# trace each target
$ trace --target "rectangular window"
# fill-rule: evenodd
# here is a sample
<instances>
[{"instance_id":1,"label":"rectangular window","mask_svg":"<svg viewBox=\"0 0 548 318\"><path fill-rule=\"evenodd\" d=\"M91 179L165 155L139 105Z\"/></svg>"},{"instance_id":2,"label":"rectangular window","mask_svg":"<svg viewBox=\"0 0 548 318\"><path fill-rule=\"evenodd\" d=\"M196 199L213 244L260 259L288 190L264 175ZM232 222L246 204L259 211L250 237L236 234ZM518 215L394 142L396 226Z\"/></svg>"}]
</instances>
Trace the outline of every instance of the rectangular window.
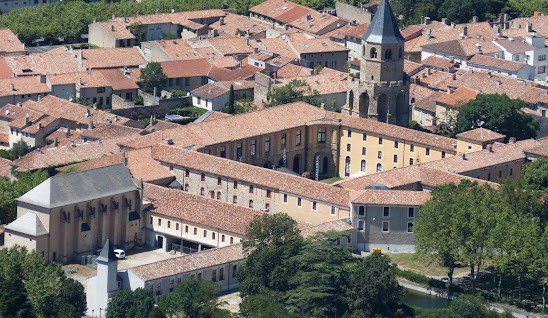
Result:
<instances>
[{"instance_id":1,"label":"rectangular window","mask_svg":"<svg viewBox=\"0 0 548 318\"><path fill-rule=\"evenodd\" d=\"M445 158L446 156L446 155L445 151L442 151L441 156L441 158Z\"/></svg>"},{"instance_id":2,"label":"rectangular window","mask_svg":"<svg viewBox=\"0 0 548 318\"><path fill-rule=\"evenodd\" d=\"M171 223L168 219L167 224L167 228L170 228L171 224Z\"/></svg>"},{"instance_id":3,"label":"rectangular window","mask_svg":"<svg viewBox=\"0 0 548 318\"><path fill-rule=\"evenodd\" d=\"M542 55L539 55L538 57L538 61L545 61L546 59L546 54Z\"/></svg>"},{"instance_id":4,"label":"rectangular window","mask_svg":"<svg viewBox=\"0 0 548 318\"><path fill-rule=\"evenodd\" d=\"M237 196L233 196L233 204L237 204Z\"/></svg>"},{"instance_id":5,"label":"rectangular window","mask_svg":"<svg viewBox=\"0 0 548 318\"><path fill-rule=\"evenodd\" d=\"M203 237L206 238L207 238L207 230L203 230Z\"/></svg>"},{"instance_id":6,"label":"rectangular window","mask_svg":"<svg viewBox=\"0 0 548 318\"><path fill-rule=\"evenodd\" d=\"M414 152L414 144L411 144L410 147L410 152Z\"/></svg>"},{"instance_id":7,"label":"rectangular window","mask_svg":"<svg viewBox=\"0 0 548 318\"><path fill-rule=\"evenodd\" d=\"M205 173L201 173L201 181L205 181Z\"/></svg>"},{"instance_id":8,"label":"rectangular window","mask_svg":"<svg viewBox=\"0 0 548 318\"><path fill-rule=\"evenodd\" d=\"M210 191L210 198L213 199L215 198L215 191Z\"/></svg>"},{"instance_id":9,"label":"rectangular window","mask_svg":"<svg viewBox=\"0 0 548 318\"><path fill-rule=\"evenodd\" d=\"M300 207L302 206L302 200L299 196L299 198L297 198L297 206Z\"/></svg>"},{"instance_id":10,"label":"rectangular window","mask_svg":"<svg viewBox=\"0 0 548 318\"><path fill-rule=\"evenodd\" d=\"M382 224L382 232L389 232L389 221L383 221Z\"/></svg>"},{"instance_id":11,"label":"rectangular window","mask_svg":"<svg viewBox=\"0 0 548 318\"><path fill-rule=\"evenodd\" d=\"M409 233L413 233L413 222L408 222L407 225L407 232Z\"/></svg>"},{"instance_id":12,"label":"rectangular window","mask_svg":"<svg viewBox=\"0 0 548 318\"><path fill-rule=\"evenodd\" d=\"M538 74L542 74L546 73L546 66L542 66L538 67Z\"/></svg>"},{"instance_id":13,"label":"rectangular window","mask_svg":"<svg viewBox=\"0 0 548 318\"><path fill-rule=\"evenodd\" d=\"M221 193L219 190L217 193L217 200L220 200L221 198Z\"/></svg>"},{"instance_id":14,"label":"rectangular window","mask_svg":"<svg viewBox=\"0 0 548 318\"><path fill-rule=\"evenodd\" d=\"M358 230L360 231L364 231L365 227L365 222L361 220L359 221L358 222Z\"/></svg>"},{"instance_id":15,"label":"rectangular window","mask_svg":"<svg viewBox=\"0 0 548 318\"><path fill-rule=\"evenodd\" d=\"M153 218L151 215L150 220L150 224L153 224Z\"/></svg>"},{"instance_id":16,"label":"rectangular window","mask_svg":"<svg viewBox=\"0 0 548 318\"><path fill-rule=\"evenodd\" d=\"M237 145L237 150L236 152L237 156L237 160L243 159L242 158L243 153L242 150L242 145L243 144L239 143Z\"/></svg>"},{"instance_id":17,"label":"rectangular window","mask_svg":"<svg viewBox=\"0 0 548 318\"><path fill-rule=\"evenodd\" d=\"M378 159L382 159L382 151L378 151L378 157L377 155Z\"/></svg>"},{"instance_id":18,"label":"rectangular window","mask_svg":"<svg viewBox=\"0 0 548 318\"><path fill-rule=\"evenodd\" d=\"M409 160L409 165L413 165L414 164L414 160L415 159L411 158Z\"/></svg>"},{"instance_id":19,"label":"rectangular window","mask_svg":"<svg viewBox=\"0 0 548 318\"><path fill-rule=\"evenodd\" d=\"M185 225L185 233L188 233L189 231L189 226L187 225Z\"/></svg>"},{"instance_id":20,"label":"rectangular window","mask_svg":"<svg viewBox=\"0 0 548 318\"><path fill-rule=\"evenodd\" d=\"M270 151L270 141L271 141L270 137L265 137L265 143L264 145L265 153L269 153Z\"/></svg>"},{"instance_id":21,"label":"rectangular window","mask_svg":"<svg viewBox=\"0 0 548 318\"><path fill-rule=\"evenodd\" d=\"M348 152L352 151L351 150L351 144L347 144L347 148L346 146Z\"/></svg>"},{"instance_id":22,"label":"rectangular window","mask_svg":"<svg viewBox=\"0 0 548 318\"><path fill-rule=\"evenodd\" d=\"M197 276L197 280L202 280L202 273L198 273Z\"/></svg>"},{"instance_id":23,"label":"rectangular window","mask_svg":"<svg viewBox=\"0 0 548 318\"><path fill-rule=\"evenodd\" d=\"M233 183L233 188L236 189L238 188L238 182L235 180Z\"/></svg>"},{"instance_id":24,"label":"rectangular window","mask_svg":"<svg viewBox=\"0 0 548 318\"><path fill-rule=\"evenodd\" d=\"M364 217L366 212L365 210L366 210L365 206L359 206L358 211L358 216Z\"/></svg>"},{"instance_id":25,"label":"rectangular window","mask_svg":"<svg viewBox=\"0 0 548 318\"><path fill-rule=\"evenodd\" d=\"M298 130L296 134L296 137L295 142L296 146L299 146L301 143L301 130Z\"/></svg>"},{"instance_id":26,"label":"rectangular window","mask_svg":"<svg viewBox=\"0 0 548 318\"><path fill-rule=\"evenodd\" d=\"M193 232L194 235L197 235L197 229L198 228L194 227Z\"/></svg>"},{"instance_id":27,"label":"rectangular window","mask_svg":"<svg viewBox=\"0 0 548 318\"><path fill-rule=\"evenodd\" d=\"M282 149L283 148L285 148L286 144L286 134L283 134L281 140Z\"/></svg>"},{"instance_id":28,"label":"rectangular window","mask_svg":"<svg viewBox=\"0 0 548 318\"><path fill-rule=\"evenodd\" d=\"M225 235L223 235L225 234L221 235L221 242L225 242Z\"/></svg>"},{"instance_id":29,"label":"rectangular window","mask_svg":"<svg viewBox=\"0 0 548 318\"><path fill-rule=\"evenodd\" d=\"M158 219L157 225L160 226L161 226L161 222L162 220L163 219L159 218Z\"/></svg>"},{"instance_id":30,"label":"rectangular window","mask_svg":"<svg viewBox=\"0 0 548 318\"><path fill-rule=\"evenodd\" d=\"M426 156L430 156L430 148L427 147L426 150Z\"/></svg>"},{"instance_id":31,"label":"rectangular window","mask_svg":"<svg viewBox=\"0 0 548 318\"><path fill-rule=\"evenodd\" d=\"M249 206L249 208L253 208L253 202L254 204L253 200L249 200L248 208Z\"/></svg>"},{"instance_id":32,"label":"rectangular window","mask_svg":"<svg viewBox=\"0 0 548 318\"><path fill-rule=\"evenodd\" d=\"M225 146L221 146L220 149L220 157L225 158L226 158L226 148Z\"/></svg>"},{"instance_id":33,"label":"rectangular window","mask_svg":"<svg viewBox=\"0 0 548 318\"><path fill-rule=\"evenodd\" d=\"M394 148L397 148L395 149L399 148L399 143L396 139L394 142Z\"/></svg>"},{"instance_id":34,"label":"rectangular window","mask_svg":"<svg viewBox=\"0 0 548 318\"><path fill-rule=\"evenodd\" d=\"M251 195L254 191L254 187L255 186L251 185L249 187L249 193L251 193Z\"/></svg>"},{"instance_id":35,"label":"rectangular window","mask_svg":"<svg viewBox=\"0 0 548 318\"><path fill-rule=\"evenodd\" d=\"M250 154L251 156L255 156L256 152L256 140L252 140L251 143L250 150Z\"/></svg>"},{"instance_id":36,"label":"rectangular window","mask_svg":"<svg viewBox=\"0 0 548 318\"><path fill-rule=\"evenodd\" d=\"M283 202L286 203L288 202L288 196L289 195L285 194L283 196Z\"/></svg>"},{"instance_id":37,"label":"rectangular window","mask_svg":"<svg viewBox=\"0 0 548 318\"><path fill-rule=\"evenodd\" d=\"M409 208L408 209L408 218L414 218L415 216L415 208L411 207Z\"/></svg>"},{"instance_id":38,"label":"rectangular window","mask_svg":"<svg viewBox=\"0 0 548 318\"><path fill-rule=\"evenodd\" d=\"M271 197L271 191L272 190L268 189L266 191L266 197L269 198Z\"/></svg>"},{"instance_id":39,"label":"rectangular window","mask_svg":"<svg viewBox=\"0 0 548 318\"><path fill-rule=\"evenodd\" d=\"M185 177L189 177L190 172L189 169L185 169Z\"/></svg>"},{"instance_id":40,"label":"rectangular window","mask_svg":"<svg viewBox=\"0 0 548 318\"><path fill-rule=\"evenodd\" d=\"M105 93L105 87L98 87L97 89L97 93Z\"/></svg>"},{"instance_id":41,"label":"rectangular window","mask_svg":"<svg viewBox=\"0 0 548 318\"><path fill-rule=\"evenodd\" d=\"M352 136L352 132L351 129L348 129L347 133L347 137L351 137Z\"/></svg>"},{"instance_id":42,"label":"rectangular window","mask_svg":"<svg viewBox=\"0 0 548 318\"><path fill-rule=\"evenodd\" d=\"M331 214L332 216L336 215L336 207L332 206L331 209Z\"/></svg>"},{"instance_id":43,"label":"rectangular window","mask_svg":"<svg viewBox=\"0 0 548 318\"><path fill-rule=\"evenodd\" d=\"M313 201L312 206L312 208L315 212L317 209L317 202Z\"/></svg>"},{"instance_id":44,"label":"rectangular window","mask_svg":"<svg viewBox=\"0 0 548 318\"><path fill-rule=\"evenodd\" d=\"M394 163L397 163L398 161L398 155L394 155L393 160Z\"/></svg>"},{"instance_id":45,"label":"rectangular window","mask_svg":"<svg viewBox=\"0 0 548 318\"><path fill-rule=\"evenodd\" d=\"M362 147L362 156L366 156L366 147Z\"/></svg>"},{"instance_id":46,"label":"rectangular window","mask_svg":"<svg viewBox=\"0 0 548 318\"><path fill-rule=\"evenodd\" d=\"M224 268L220 268L219 271L219 281L223 281L224 279Z\"/></svg>"},{"instance_id":47,"label":"rectangular window","mask_svg":"<svg viewBox=\"0 0 548 318\"><path fill-rule=\"evenodd\" d=\"M217 184L220 185L222 184L222 180L221 177L218 177L217 180Z\"/></svg>"},{"instance_id":48,"label":"rectangular window","mask_svg":"<svg viewBox=\"0 0 548 318\"><path fill-rule=\"evenodd\" d=\"M318 143L325 143L326 141L326 129L324 128L319 128L318 131Z\"/></svg>"},{"instance_id":49,"label":"rectangular window","mask_svg":"<svg viewBox=\"0 0 548 318\"><path fill-rule=\"evenodd\" d=\"M383 138L382 137L378 137L378 144L381 145L382 145L383 141Z\"/></svg>"},{"instance_id":50,"label":"rectangular window","mask_svg":"<svg viewBox=\"0 0 548 318\"><path fill-rule=\"evenodd\" d=\"M367 139L367 134L365 133L363 133L363 141L366 141Z\"/></svg>"},{"instance_id":51,"label":"rectangular window","mask_svg":"<svg viewBox=\"0 0 548 318\"><path fill-rule=\"evenodd\" d=\"M384 207L383 210L383 217L390 217L390 208L388 207Z\"/></svg>"}]
</instances>

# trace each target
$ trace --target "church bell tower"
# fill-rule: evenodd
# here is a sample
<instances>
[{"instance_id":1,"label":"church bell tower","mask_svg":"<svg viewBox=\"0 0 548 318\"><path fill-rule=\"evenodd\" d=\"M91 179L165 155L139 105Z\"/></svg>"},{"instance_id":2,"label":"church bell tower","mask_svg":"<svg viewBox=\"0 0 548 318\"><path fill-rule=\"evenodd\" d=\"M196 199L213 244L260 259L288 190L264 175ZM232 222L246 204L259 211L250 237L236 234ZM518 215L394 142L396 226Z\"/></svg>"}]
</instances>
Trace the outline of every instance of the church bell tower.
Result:
<instances>
[{"instance_id":1,"label":"church bell tower","mask_svg":"<svg viewBox=\"0 0 548 318\"><path fill-rule=\"evenodd\" d=\"M409 82L403 70L404 58L404 42L388 0L382 0L378 9L368 29L362 37L360 57L360 73L359 78L349 77L347 100L346 105L342 108L342 112L353 116L374 119L379 121L402 126L407 126L409 121Z\"/></svg>"}]
</instances>

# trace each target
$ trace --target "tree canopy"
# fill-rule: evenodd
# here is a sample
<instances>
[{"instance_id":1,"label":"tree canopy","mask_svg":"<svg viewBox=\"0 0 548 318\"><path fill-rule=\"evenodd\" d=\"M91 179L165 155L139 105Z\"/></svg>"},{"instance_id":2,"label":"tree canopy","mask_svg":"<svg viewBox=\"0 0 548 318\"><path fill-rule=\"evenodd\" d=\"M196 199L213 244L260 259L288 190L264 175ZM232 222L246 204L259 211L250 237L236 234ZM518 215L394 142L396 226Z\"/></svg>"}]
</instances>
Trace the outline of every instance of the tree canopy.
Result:
<instances>
[{"instance_id":1,"label":"tree canopy","mask_svg":"<svg viewBox=\"0 0 548 318\"><path fill-rule=\"evenodd\" d=\"M46 180L49 176L46 171L39 170L32 172L16 173L17 180L12 180L7 177L0 177L0 224L12 222L16 218L17 206L15 199L21 196L42 182Z\"/></svg>"},{"instance_id":2,"label":"tree canopy","mask_svg":"<svg viewBox=\"0 0 548 318\"><path fill-rule=\"evenodd\" d=\"M244 248L247 252L247 256L238 271L237 275L240 282L240 290L243 300L240 309L245 316L253 318L274 317L325 317L329 318L342 317L371 317L382 312L383 316L397 317L402 291L396 281L394 272L386 257L375 253L363 259L352 256L350 250L339 245L339 241L345 238L345 234L338 232L320 233L306 239L302 238L294 220L285 214L280 213L255 219L249 228L244 241Z\"/></svg>"},{"instance_id":3,"label":"tree canopy","mask_svg":"<svg viewBox=\"0 0 548 318\"><path fill-rule=\"evenodd\" d=\"M270 101L263 106L268 107L276 106L299 101L304 101L313 105L317 106L321 105L318 96L319 96L319 92L311 88L309 84L302 80L293 79L285 85L277 87L267 94L267 99Z\"/></svg>"},{"instance_id":4,"label":"tree canopy","mask_svg":"<svg viewBox=\"0 0 548 318\"><path fill-rule=\"evenodd\" d=\"M125 289L116 294L108 304L106 318L163 318L164 316L162 312L158 308L154 306L154 299L152 294L148 289L138 288L135 290Z\"/></svg>"},{"instance_id":5,"label":"tree canopy","mask_svg":"<svg viewBox=\"0 0 548 318\"><path fill-rule=\"evenodd\" d=\"M504 94L479 94L475 99L460 107L457 122L457 133L464 132L473 129L481 127L506 135L508 137L514 137L518 140L531 138L535 138L539 125L538 120L528 114L524 113L521 109L525 106L524 102L518 99L512 99Z\"/></svg>"},{"instance_id":6,"label":"tree canopy","mask_svg":"<svg viewBox=\"0 0 548 318\"><path fill-rule=\"evenodd\" d=\"M84 288L79 282L65 276L59 264L54 263L46 265L43 258L33 251L29 252L24 247L17 246L7 249L0 249L0 317L35 317L39 318L58 317L81 317L86 311Z\"/></svg>"},{"instance_id":7,"label":"tree canopy","mask_svg":"<svg viewBox=\"0 0 548 318\"><path fill-rule=\"evenodd\" d=\"M159 94L160 92L165 86L167 82L167 78L162 69L160 63L156 62L150 62L141 72L140 78L142 79L141 88L146 92L150 94L154 93L154 89L156 89L156 94Z\"/></svg>"}]
</instances>

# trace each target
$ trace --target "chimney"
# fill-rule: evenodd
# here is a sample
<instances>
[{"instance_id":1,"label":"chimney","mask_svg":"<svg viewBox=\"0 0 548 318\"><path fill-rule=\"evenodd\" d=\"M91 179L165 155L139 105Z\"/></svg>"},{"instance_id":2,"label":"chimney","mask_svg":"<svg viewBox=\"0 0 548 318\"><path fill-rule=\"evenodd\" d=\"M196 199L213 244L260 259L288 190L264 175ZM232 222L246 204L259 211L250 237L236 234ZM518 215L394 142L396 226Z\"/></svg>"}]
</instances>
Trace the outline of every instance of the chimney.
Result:
<instances>
[{"instance_id":1,"label":"chimney","mask_svg":"<svg viewBox=\"0 0 548 318\"><path fill-rule=\"evenodd\" d=\"M472 23L478 23L479 19L478 20L478 16L473 16L472 19Z\"/></svg>"},{"instance_id":2,"label":"chimney","mask_svg":"<svg viewBox=\"0 0 548 318\"><path fill-rule=\"evenodd\" d=\"M466 155L467 154L463 153L462 152L461 157L463 160L467 160Z\"/></svg>"},{"instance_id":3,"label":"chimney","mask_svg":"<svg viewBox=\"0 0 548 318\"><path fill-rule=\"evenodd\" d=\"M468 28L467 26L463 26L462 33L462 35L467 36L468 36Z\"/></svg>"},{"instance_id":4,"label":"chimney","mask_svg":"<svg viewBox=\"0 0 548 318\"><path fill-rule=\"evenodd\" d=\"M532 23L528 22L526 24L526 31L530 33L531 32L533 32L533 28Z\"/></svg>"},{"instance_id":5,"label":"chimney","mask_svg":"<svg viewBox=\"0 0 548 318\"><path fill-rule=\"evenodd\" d=\"M493 149L493 145L491 144L489 144L488 147L489 152L494 152Z\"/></svg>"},{"instance_id":6,"label":"chimney","mask_svg":"<svg viewBox=\"0 0 548 318\"><path fill-rule=\"evenodd\" d=\"M428 25L432 22L431 21L430 17L424 17L424 25Z\"/></svg>"},{"instance_id":7,"label":"chimney","mask_svg":"<svg viewBox=\"0 0 548 318\"><path fill-rule=\"evenodd\" d=\"M500 80L497 80L496 82L496 86L500 86L502 84Z\"/></svg>"},{"instance_id":8,"label":"chimney","mask_svg":"<svg viewBox=\"0 0 548 318\"><path fill-rule=\"evenodd\" d=\"M81 48L78 54L77 61L79 62L80 66L82 66L83 60L83 52Z\"/></svg>"},{"instance_id":9,"label":"chimney","mask_svg":"<svg viewBox=\"0 0 548 318\"><path fill-rule=\"evenodd\" d=\"M39 130L42 129L42 124L40 121L38 124L38 128Z\"/></svg>"},{"instance_id":10,"label":"chimney","mask_svg":"<svg viewBox=\"0 0 548 318\"><path fill-rule=\"evenodd\" d=\"M40 102L41 100L41 94L38 94L37 97L37 101Z\"/></svg>"},{"instance_id":11,"label":"chimney","mask_svg":"<svg viewBox=\"0 0 548 318\"><path fill-rule=\"evenodd\" d=\"M128 164L128 154L126 150L124 150L123 155L123 162L124 166L127 166Z\"/></svg>"},{"instance_id":12,"label":"chimney","mask_svg":"<svg viewBox=\"0 0 548 318\"><path fill-rule=\"evenodd\" d=\"M112 16L112 20L116 19L116 17L113 13Z\"/></svg>"},{"instance_id":13,"label":"chimney","mask_svg":"<svg viewBox=\"0 0 548 318\"><path fill-rule=\"evenodd\" d=\"M425 29L425 36L427 39L431 39L432 35L432 29L428 28L429 29Z\"/></svg>"},{"instance_id":14,"label":"chimney","mask_svg":"<svg viewBox=\"0 0 548 318\"><path fill-rule=\"evenodd\" d=\"M492 78L492 73L491 72L487 72L487 76L490 78Z\"/></svg>"},{"instance_id":15,"label":"chimney","mask_svg":"<svg viewBox=\"0 0 548 318\"><path fill-rule=\"evenodd\" d=\"M66 130L66 137L69 138L70 136L70 128L67 127Z\"/></svg>"},{"instance_id":16,"label":"chimney","mask_svg":"<svg viewBox=\"0 0 548 318\"><path fill-rule=\"evenodd\" d=\"M13 83L10 83L10 89L12 92L16 90L15 87Z\"/></svg>"},{"instance_id":17,"label":"chimney","mask_svg":"<svg viewBox=\"0 0 548 318\"><path fill-rule=\"evenodd\" d=\"M91 114L90 115L90 111L87 107L86 109L85 116L86 118L90 116Z\"/></svg>"},{"instance_id":18,"label":"chimney","mask_svg":"<svg viewBox=\"0 0 548 318\"><path fill-rule=\"evenodd\" d=\"M225 17L220 17L220 18L219 22L221 26L224 25L225 25L224 18Z\"/></svg>"},{"instance_id":19,"label":"chimney","mask_svg":"<svg viewBox=\"0 0 548 318\"><path fill-rule=\"evenodd\" d=\"M481 45L476 43L475 46L478 53L481 53Z\"/></svg>"},{"instance_id":20,"label":"chimney","mask_svg":"<svg viewBox=\"0 0 548 318\"><path fill-rule=\"evenodd\" d=\"M25 118L25 126L28 126L30 124L29 115L30 114L26 113Z\"/></svg>"},{"instance_id":21,"label":"chimney","mask_svg":"<svg viewBox=\"0 0 548 318\"><path fill-rule=\"evenodd\" d=\"M540 16L539 11L534 11L533 16L533 17L537 17Z\"/></svg>"},{"instance_id":22,"label":"chimney","mask_svg":"<svg viewBox=\"0 0 548 318\"><path fill-rule=\"evenodd\" d=\"M448 21L448 18L442 18L442 23L446 25L447 25Z\"/></svg>"},{"instance_id":23,"label":"chimney","mask_svg":"<svg viewBox=\"0 0 548 318\"><path fill-rule=\"evenodd\" d=\"M114 32L115 30L115 26L113 25L111 25L111 31Z\"/></svg>"},{"instance_id":24,"label":"chimney","mask_svg":"<svg viewBox=\"0 0 548 318\"><path fill-rule=\"evenodd\" d=\"M88 130L91 130L95 128L93 122L90 121L88 124Z\"/></svg>"},{"instance_id":25,"label":"chimney","mask_svg":"<svg viewBox=\"0 0 548 318\"><path fill-rule=\"evenodd\" d=\"M516 142L516 138L514 137L510 137L509 140L509 144L514 144Z\"/></svg>"},{"instance_id":26,"label":"chimney","mask_svg":"<svg viewBox=\"0 0 548 318\"><path fill-rule=\"evenodd\" d=\"M432 71L429 67L427 70L427 74L430 75L432 74Z\"/></svg>"},{"instance_id":27,"label":"chimney","mask_svg":"<svg viewBox=\"0 0 548 318\"><path fill-rule=\"evenodd\" d=\"M312 19L311 15L309 14L306 15L306 20L308 21Z\"/></svg>"},{"instance_id":28,"label":"chimney","mask_svg":"<svg viewBox=\"0 0 548 318\"><path fill-rule=\"evenodd\" d=\"M455 29L456 25L455 22L451 22L451 28L454 29Z\"/></svg>"},{"instance_id":29,"label":"chimney","mask_svg":"<svg viewBox=\"0 0 548 318\"><path fill-rule=\"evenodd\" d=\"M457 74L456 73L452 73L451 78L452 76L452 80L456 80L457 78Z\"/></svg>"}]
</instances>

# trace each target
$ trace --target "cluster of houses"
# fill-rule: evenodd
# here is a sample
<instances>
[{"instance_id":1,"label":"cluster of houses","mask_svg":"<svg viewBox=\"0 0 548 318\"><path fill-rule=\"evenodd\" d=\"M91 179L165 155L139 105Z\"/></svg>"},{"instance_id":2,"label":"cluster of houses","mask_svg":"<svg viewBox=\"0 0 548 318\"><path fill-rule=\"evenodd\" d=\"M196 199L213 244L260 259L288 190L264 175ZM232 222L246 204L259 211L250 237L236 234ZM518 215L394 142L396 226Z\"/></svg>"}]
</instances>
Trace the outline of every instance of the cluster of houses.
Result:
<instances>
[{"instance_id":1,"label":"cluster of houses","mask_svg":"<svg viewBox=\"0 0 548 318\"><path fill-rule=\"evenodd\" d=\"M545 53L548 18L540 14L528 19L509 20L505 15L493 23L473 21L464 25L423 19L423 23L400 30L387 0L359 8L338 3L336 15L322 13L285 0L268 0L250 9L250 17L239 16L228 9L115 18L90 25L89 42L102 48L82 50L63 48L39 54L25 54L24 46L0 40L0 142L7 148L22 140L35 149L14 161L1 161L0 174L10 176L11 167L17 171L48 169L60 172L17 199L17 219L5 226L5 246L23 245L43 256L48 262L73 263L98 252L97 275L88 281L88 312L104 311L110 298L122 289L149 288L157 301L187 278L214 280L224 292L239 286L235 273L245 256L240 244L251 221L268 214L286 213L297 221L304 236L328 230L345 232L338 243L358 253L376 248L394 252L414 251L413 225L434 187L466 179L496 187L501 180L519 177L524 163L548 156L548 138L517 140L480 127L451 138L406 128L410 119L429 127L451 119L460 106L482 93L504 93L527 102L525 111L546 119L547 102ZM191 124L182 125L160 120L153 114L148 125L114 113L117 108L143 94L138 88L142 68L151 61L159 62L168 79L168 89L189 91L193 105L209 110ZM305 81L323 101L319 108L302 101L263 109L271 90L295 79ZM128 249L144 245L174 253L176 257L119 271L113 247ZM217 111L226 106L232 86L237 99L253 100L258 110L234 116ZM91 100L93 107L74 102L82 97ZM339 178L334 184L320 183L320 179ZM137 23L140 35L128 31ZM517 69L510 74L501 68ZM177 39L163 39L172 34Z\"/></svg>"}]
</instances>

